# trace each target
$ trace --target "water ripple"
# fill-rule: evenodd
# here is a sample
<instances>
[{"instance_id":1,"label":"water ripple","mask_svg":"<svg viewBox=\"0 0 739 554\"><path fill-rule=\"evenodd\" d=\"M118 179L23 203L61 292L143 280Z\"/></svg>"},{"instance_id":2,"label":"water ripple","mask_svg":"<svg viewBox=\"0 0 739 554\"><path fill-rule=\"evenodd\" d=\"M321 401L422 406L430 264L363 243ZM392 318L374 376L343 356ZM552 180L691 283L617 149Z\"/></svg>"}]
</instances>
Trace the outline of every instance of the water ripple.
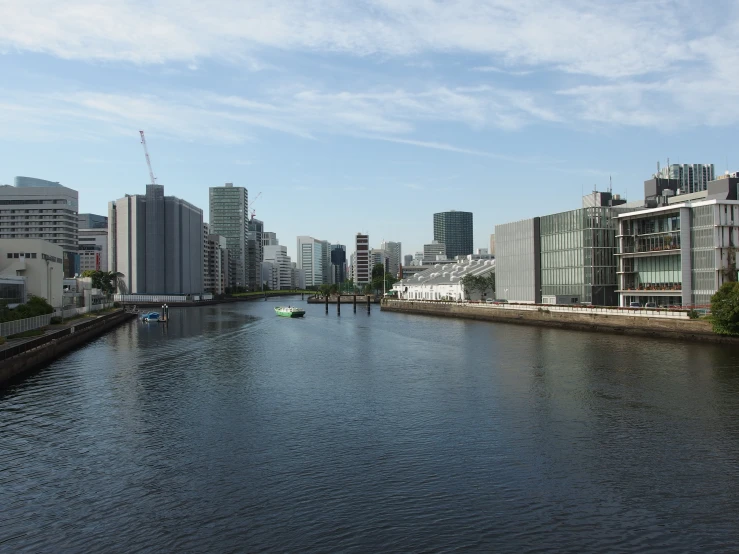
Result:
<instances>
[{"instance_id":1,"label":"water ripple","mask_svg":"<svg viewBox=\"0 0 739 554\"><path fill-rule=\"evenodd\" d=\"M709 345L691 345L526 327L359 311L325 315L322 306L308 306L305 321L273 317L274 302L175 310L169 326L130 323L0 392L0 551L53 552L122 551L247 552L621 552L732 551L739 542L739 464L739 361L731 349Z\"/></svg>"}]
</instances>

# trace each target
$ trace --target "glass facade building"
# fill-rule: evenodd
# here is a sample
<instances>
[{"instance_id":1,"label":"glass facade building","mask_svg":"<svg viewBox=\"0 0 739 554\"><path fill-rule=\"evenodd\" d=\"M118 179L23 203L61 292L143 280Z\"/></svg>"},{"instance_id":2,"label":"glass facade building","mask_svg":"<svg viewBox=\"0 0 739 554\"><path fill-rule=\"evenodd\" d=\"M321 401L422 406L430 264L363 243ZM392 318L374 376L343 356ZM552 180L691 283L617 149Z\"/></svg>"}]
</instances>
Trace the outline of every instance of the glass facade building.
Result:
<instances>
[{"instance_id":1,"label":"glass facade building","mask_svg":"<svg viewBox=\"0 0 739 554\"><path fill-rule=\"evenodd\" d=\"M222 187L210 187L209 192L209 222L212 233L220 235L226 239L227 248L231 256L230 287L247 287L249 282L249 261L248 242L249 238L248 199L248 190L243 187L234 187L232 183L227 183Z\"/></svg>"},{"instance_id":2,"label":"glass facade building","mask_svg":"<svg viewBox=\"0 0 739 554\"><path fill-rule=\"evenodd\" d=\"M597 305L617 305L616 253L617 249L616 238L617 220L615 219L620 210L609 207L590 207L546 216L540 218L541 277L541 296L567 296L578 299L582 303L591 303Z\"/></svg>"},{"instance_id":3,"label":"glass facade building","mask_svg":"<svg viewBox=\"0 0 739 554\"><path fill-rule=\"evenodd\" d=\"M434 241L444 244L446 248L446 256L450 259L455 259L458 255L466 256L474 253L473 242L473 215L471 212L453 211L443 212L433 214L433 223Z\"/></svg>"}]
</instances>

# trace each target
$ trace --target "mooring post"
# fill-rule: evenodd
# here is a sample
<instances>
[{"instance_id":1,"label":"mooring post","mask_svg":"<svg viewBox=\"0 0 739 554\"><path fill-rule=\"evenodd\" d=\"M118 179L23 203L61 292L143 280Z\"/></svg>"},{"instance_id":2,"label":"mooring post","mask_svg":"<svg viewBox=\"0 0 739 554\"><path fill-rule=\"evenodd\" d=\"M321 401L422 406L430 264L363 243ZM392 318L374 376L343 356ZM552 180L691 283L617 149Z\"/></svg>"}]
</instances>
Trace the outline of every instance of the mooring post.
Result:
<instances>
[{"instance_id":1,"label":"mooring post","mask_svg":"<svg viewBox=\"0 0 739 554\"><path fill-rule=\"evenodd\" d=\"M353 312L356 313L357 303L357 296L355 293L353 296Z\"/></svg>"},{"instance_id":2,"label":"mooring post","mask_svg":"<svg viewBox=\"0 0 739 554\"><path fill-rule=\"evenodd\" d=\"M367 310L368 316L371 312L371 308L370 297L371 296L367 295Z\"/></svg>"},{"instance_id":3,"label":"mooring post","mask_svg":"<svg viewBox=\"0 0 739 554\"><path fill-rule=\"evenodd\" d=\"M328 314L329 306L329 298L327 294L325 297L325 313Z\"/></svg>"},{"instance_id":4,"label":"mooring post","mask_svg":"<svg viewBox=\"0 0 739 554\"><path fill-rule=\"evenodd\" d=\"M337 297L337 316L340 316L341 314L341 298L340 293Z\"/></svg>"}]
</instances>

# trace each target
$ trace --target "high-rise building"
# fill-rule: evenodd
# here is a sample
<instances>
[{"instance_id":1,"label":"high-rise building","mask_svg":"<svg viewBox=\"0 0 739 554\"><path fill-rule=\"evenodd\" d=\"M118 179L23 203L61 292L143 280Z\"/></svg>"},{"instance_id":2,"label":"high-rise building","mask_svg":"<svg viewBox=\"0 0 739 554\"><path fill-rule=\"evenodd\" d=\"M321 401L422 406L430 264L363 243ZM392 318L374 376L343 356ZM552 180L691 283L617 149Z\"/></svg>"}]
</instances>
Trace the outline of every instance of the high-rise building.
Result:
<instances>
[{"instance_id":1,"label":"high-rise building","mask_svg":"<svg viewBox=\"0 0 739 554\"><path fill-rule=\"evenodd\" d=\"M37 238L59 245L63 251L63 271L65 277L72 277L80 272L78 246L78 192L54 182L26 177L15 177L15 186L0 186L0 238Z\"/></svg>"},{"instance_id":2,"label":"high-rise building","mask_svg":"<svg viewBox=\"0 0 739 554\"><path fill-rule=\"evenodd\" d=\"M211 232L211 228L209 224L203 224L203 291L215 294L224 294L229 285L229 257L225 238Z\"/></svg>"},{"instance_id":3,"label":"high-rise building","mask_svg":"<svg viewBox=\"0 0 739 554\"><path fill-rule=\"evenodd\" d=\"M434 262L438 259L446 259L450 258L447 253L446 245L438 241L434 240L429 244L425 244L422 256L422 261L426 263Z\"/></svg>"},{"instance_id":4,"label":"high-rise building","mask_svg":"<svg viewBox=\"0 0 739 554\"><path fill-rule=\"evenodd\" d=\"M493 256L495 256L496 253L495 248L495 235L494 233L490 235L490 241L489 254Z\"/></svg>"},{"instance_id":5,"label":"high-rise building","mask_svg":"<svg viewBox=\"0 0 739 554\"><path fill-rule=\"evenodd\" d=\"M253 218L248 223L248 240L247 244L248 264L248 288L251 290L258 290L261 288L259 278L259 269L260 265L263 260L263 234L264 226L263 221Z\"/></svg>"},{"instance_id":6,"label":"high-rise building","mask_svg":"<svg viewBox=\"0 0 739 554\"><path fill-rule=\"evenodd\" d=\"M262 243L263 247L270 246L279 245L279 241L278 241L276 233L272 232L263 232L262 237Z\"/></svg>"},{"instance_id":7,"label":"high-rise building","mask_svg":"<svg viewBox=\"0 0 739 554\"><path fill-rule=\"evenodd\" d=\"M331 247L332 283L337 284L343 284L346 280L346 246L339 244L333 244Z\"/></svg>"},{"instance_id":8,"label":"high-rise building","mask_svg":"<svg viewBox=\"0 0 739 554\"><path fill-rule=\"evenodd\" d=\"M227 183L223 187L209 187L209 222L212 233L217 234L225 238L231 259L232 269L230 276L230 287L236 287L247 288L249 279L248 262L248 234L249 230L248 205L248 190L243 187L236 187L231 183Z\"/></svg>"},{"instance_id":9,"label":"high-rise building","mask_svg":"<svg viewBox=\"0 0 739 554\"><path fill-rule=\"evenodd\" d=\"M390 256L388 252L384 250L380 249L371 249L370 254L370 268L371 273L376 265L381 264L384 268L385 273L390 273Z\"/></svg>"},{"instance_id":10,"label":"high-rise building","mask_svg":"<svg viewBox=\"0 0 739 554\"><path fill-rule=\"evenodd\" d=\"M357 233L355 241L356 257L354 271L354 279L355 285L365 285L371 283L371 275L369 239L369 235L360 233Z\"/></svg>"},{"instance_id":11,"label":"high-rise building","mask_svg":"<svg viewBox=\"0 0 739 554\"><path fill-rule=\"evenodd\" d=\"M203 290L203 214L200 208L173 196L164 196L164 186L148 184L145 195L129 195L109 203L109 270L121 272L126 294L200 294Z\"/></svg>"},{"instance_id":12,"label":"high-rise building","mask_svg":"<svg viewBox=\"0 0 739 554\"><path fill-rule=\"evenodd\" d=\"M414 258L412 254L406 254L404 257L404 267L412 266L411 265L412 263Z\"/></svg>"},{"instance_id":13,"label":"high-rise building","mask_svg":"<svg viewBox=\"0 0 739 554\"><path fill-rule=\"evenodd\" d=\"M332 267L331 260L331 249L332 245L327 241L321 241L322 245L321 254L322 252L321 265L323 283L328 284L334 284Z\"/></svg>"},{"instance_id":14,"label":"high-rise building","mask_svg":"<svg viewBox=\"0 0 739 554\"><path fill-rule=\"evenodd\" d=\"M78 214L78 225L79 229L107 229L108 225L108 217L89 213L82 214Z\"/></svg>"},{"instance_id":15,"label":"high-rise building","mask_svg":"<svg viewBox=\"0 0 739 554\"><path fill-rule=\"evenodd\" d=\"M327 254L323 253L327 243L309 236L297 236L297 267L304 272L305 287L319 286L327 282L325 278L324 266Z\"/></svg>"},{"instance_id":16,"label":"high-rise building","mask_svg":"<svg viewBox=\"0 0 739 554\"><path fill-rule=\"evenodd\" d=\"M296 262L291 262L291 289L296 290L301 290L305 289L305 277L303 269L298 269Z\"/></svg>"},{"instance_id":17,"label":"high-rise building","mask_svg":"<svg viewBox=\"0 0 739 554\"><path fill-rule=\"evenodd\" d=\"M395 277L398 275L402 258L401 255L401 242L382 241L380 249L388 253L389 259L389 263L388 272Z\"/></svg>"},{"instance_id":18,"label":"high-rise building","mask_svg":"<svg viewBox=\"0 0 739 554\"><path fill-rule=\"evenodd\" d=\"M715 180L715 171L714 164L672 164L661 168L658 172L658 176L667 179L676 179L679 183L679 189L682 194L686 194L703 191L707 190L707 182Z\"/></svg>"},{"instance_id":19,"label":"high-rise building","mask_svg":"<svg viewBox=\"0 0 739 554\"><path fill-rule=\"evenodd\" d=\"M458 211L452 210L452 211L436 213L433 216L433 240L446 245L446 254L449 259L453 259L461 255L465 256L473 253L474 249L473 244L473 214L469 212Z\"/></svg>"},{"instance_id":20,"label":"high-rise building","mask_svg":"<svg viewBox=\"0 0 739 554\"><path fill-rule=\"evenodd\" d=\"M80 273L88 270L97 271L108 271L108 232L107 223L105 228L78 229L79 240Z\"/></svg>"},{"instance_id":21,"label":"high-rise building","mask_svg":"<svg viewBox=\"0 0 739 554\"><path fill-rule=\"evenodd\" d=\"M271 245L264 248L264 264L270 266L269 279L267 284L271 290L288 290L292 288L292 263L290 258L287 254L287 247L279 245Z\"/></svg>"}]
</instances>

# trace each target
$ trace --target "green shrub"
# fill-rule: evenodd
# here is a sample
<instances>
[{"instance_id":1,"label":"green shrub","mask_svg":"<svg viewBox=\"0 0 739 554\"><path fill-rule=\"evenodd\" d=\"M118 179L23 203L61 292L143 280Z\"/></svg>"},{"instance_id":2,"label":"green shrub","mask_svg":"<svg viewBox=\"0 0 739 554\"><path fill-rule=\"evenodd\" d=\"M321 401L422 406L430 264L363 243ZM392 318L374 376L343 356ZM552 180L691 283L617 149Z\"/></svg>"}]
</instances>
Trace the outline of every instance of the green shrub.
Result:
<instances>
[{"instance_id":1,"label":"green shrub","mask_svg":"<svg viewBox=\"0 0 739 554\"><path fill-rule=\"evenodd\" d=\"M63 321L61 317L52 317L49 323L53 325L54 324L59 324L63 323Z\"/></svg>"},{"instance_id":2,"label":"green shrub","mask_svg":"<svg viewBox=\"0 0 739 554\"><path fill-rule=\"evenodd\" d=\"M121 307L121 303L116 301L116 302L113 303L113 307L116 308L116 309Z\"/></svg>"},{"instance_id":3,"label":"green shrub","mask_svg":"<svg viewBox=\"0 0 739 554\"><path fill-rule=\"evenodd\" d=\"M6 342L6 338L4 337L0 337L0 345L4 345Z\"/></svg>"},{"instance_id":4,"label":"green shrub","mask_svg":"<svg viewBox=\"0 0 739 554\"><path fill-rule=\"evenodd\" d=\"M6 322L19 320L53 313L54 309L49 305L45 299L38 297L31 297L26 304L22 304L11 310L4 306L0 307L0 322Z\"/></svg>"},{"instance_id":5,"label":"green shrub","mask_svg":"<svg viewBox=\"0 0 739 554\"><path fill-rule=\"evenodd\" d=\"M718 334L727 335L739 335L739 282L728 282L723 284L715 294L711 297L711 318L714 332Z\"/></svg>"},{"instance_id":6,"label":"green shrub","mask_svg":"<svg viewBox=\"0 0 739 554\"><path fill-rule=\"evenodd\" d=\"M37 329L26 331L8 336L9 339L24 338L40 336L44 335L45 333L43 329Z\"/></svg>"}]
</instances>

